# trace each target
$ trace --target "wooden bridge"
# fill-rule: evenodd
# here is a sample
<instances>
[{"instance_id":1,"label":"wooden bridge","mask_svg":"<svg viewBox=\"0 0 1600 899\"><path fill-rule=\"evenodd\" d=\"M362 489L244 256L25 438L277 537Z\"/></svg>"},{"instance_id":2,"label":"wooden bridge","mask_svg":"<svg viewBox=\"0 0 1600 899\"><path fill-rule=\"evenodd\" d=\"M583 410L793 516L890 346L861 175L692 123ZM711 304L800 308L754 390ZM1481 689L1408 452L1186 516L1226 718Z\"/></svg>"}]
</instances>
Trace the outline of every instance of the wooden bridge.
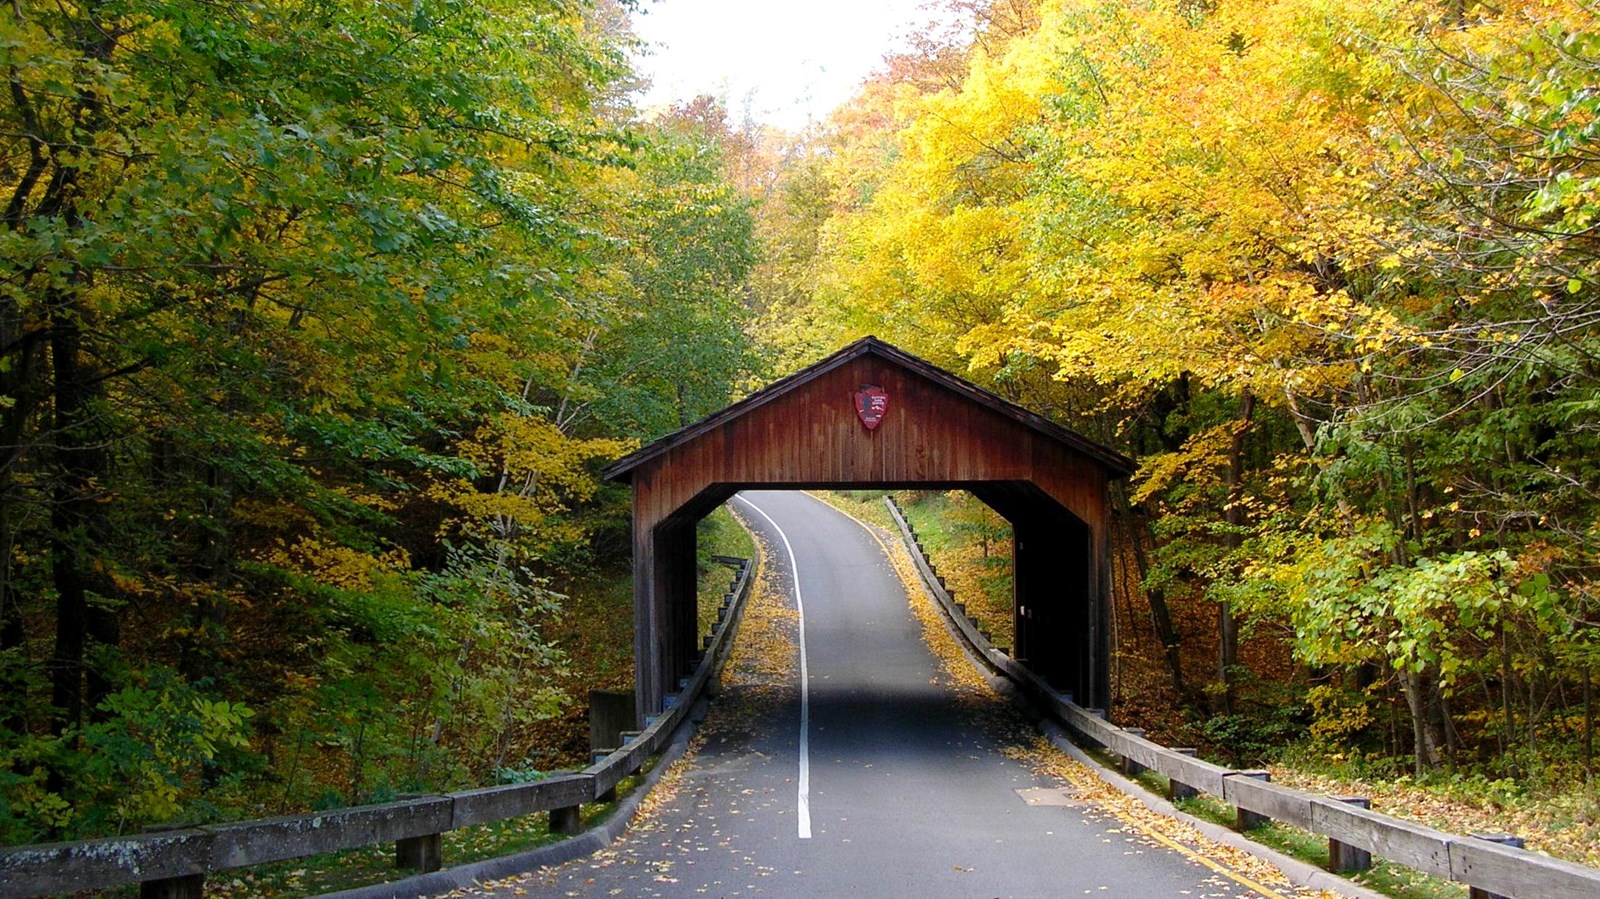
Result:
<instances>
[{"instance_id":1,"label":"wooden bridge","mask_svg":"<svg viewBox=\"0 0 1600 899\"><path fill-rule=\"evenodd\" d=\"M1108 483L1133 472L1133 461L882 341L869 336L699 422L637 451L607 469L606 477L631 483L633 490L635 625L637 703L641 718L656 713L696 656L695 607L695 524L742 489L965 489L1010 521L1014 534L1015 658L1038 676L1095 707L1109 697L1107 610L1109 606Z\"/></svg>"}]
</instances>

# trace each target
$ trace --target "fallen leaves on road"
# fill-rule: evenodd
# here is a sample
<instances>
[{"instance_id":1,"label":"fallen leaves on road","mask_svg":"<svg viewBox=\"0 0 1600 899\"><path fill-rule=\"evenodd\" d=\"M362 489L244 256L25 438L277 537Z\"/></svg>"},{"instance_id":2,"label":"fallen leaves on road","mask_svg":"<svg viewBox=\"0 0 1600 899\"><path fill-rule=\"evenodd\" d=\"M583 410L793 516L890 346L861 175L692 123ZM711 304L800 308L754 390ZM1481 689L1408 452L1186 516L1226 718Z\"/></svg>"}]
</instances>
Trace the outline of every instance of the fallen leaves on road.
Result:
<instances>
[{"instance_id":1,"label":"fallen leaves on road","mask_svg":"<svg viewBox=\"0 0 1600 899\"><path fill-rule=\"evenodd\" d=\"M788 719L777 707L798 702L798 619L780 579L764 564L760 565L737 640L721 677L722 694L684 757L671 767L643 804L630 832L610 847L589 857L527 875L460 890L451 896L525 895L530 887L548 895L552 889L580 887L568 895L587 895L596 882L588 873L621 868L635 895L650 895L649 885L677 883L692 870L654 860L668 847L693 866L694 850L733 850L702 793L708 785L692 780L689 761L715 741L760 742L755 730ZM1208 840L1192 827L1153 812L1110 786L1044 740L1019 710L998 699L945 624L942 614L923 593L910 559L898 540L884 540L879 536L911 598L911 607L941 668L940 682L951 690L953 702L1009 750L1004 754L1028 764L1035 772L1070 788L1092 818L1123 824L1130 836L1149 847L1180 848L1192 859L1218 873L1204 882L1208 894L1234 895L1241 883L1269 896L1309 899L1330 894L1293 888L1279 869L1249 854ZM694 811L686 825L668 830L661 811L687 798L694 800ZM755 880L773 873L746 854L741 861ZM694 891L725 891L730 886L716 880ZM763 797L740 794L737 801L759 802ZM957 872L971 873L976 869L957 865ZM617 883L615 869L608 882Z\"/></svg>"},{"instance_id":2,"label":"fallen leaves on road","mask_svg":"<svg viewBox=\"0 0 1600 899\"><path fill-rule=\"evenodd\" d=\"M755 577L736 638L720 679L722 692L683 756L670 767L641 803L629 831L614 844L588 857L527 874L479 884L453 892L450 897L528 895L530 886L543 894L563 884L569 896L589 895L597 880L586 873L622 869L631 887L610 889L608 895L648 895L645 884L679 884L673 861L658 858L662 848L669 846L684 854L731 847L703 799L695 801L696 816L669 833L661 812L681 804L686 790L704 790L690 782L694 759L708 746L717 742L758 743L773 723L787 718L777 707L798 702L798 616L788 599L786 585L777 582L765 560L771 558L771 546L762 545ZM750 856L741 858L755 878L769 876L773 869L756 865ZM739 792L739 802L771 801L746 790ZM734 816L742 813L737 807L727 810Z\"/></svg>"}]
</instances>

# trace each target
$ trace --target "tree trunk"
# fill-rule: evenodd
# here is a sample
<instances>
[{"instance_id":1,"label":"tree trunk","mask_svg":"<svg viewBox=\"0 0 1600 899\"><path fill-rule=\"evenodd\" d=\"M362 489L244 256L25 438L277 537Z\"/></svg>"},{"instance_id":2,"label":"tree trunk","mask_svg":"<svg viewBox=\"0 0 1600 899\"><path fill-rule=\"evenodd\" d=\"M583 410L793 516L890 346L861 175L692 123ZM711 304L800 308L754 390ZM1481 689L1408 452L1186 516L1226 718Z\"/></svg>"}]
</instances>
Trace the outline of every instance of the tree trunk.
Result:
<instances>
[{"instance_id":1,"label":"tree trunk","mask_svg":"<svg viewBox=\"0 0 1600 899\"><path fill-rule=\"evenodd\" d=\"M104 495L108 456L98 422L99 378L85 359L78 316L65 309L55 317L51 347L55 378L55 413L57 480L53 494L51 551L52 575L57 595L57 631L53 676L53 699L58 733L75 725L110 692L111 684L97 667L86 663L90 640L114 647L120 638L116 611L104 603L110 598L94 559L94 549L104 545L109 537ZM91 602L91 594L99 594L102 602Z\"/></svg>"},{"instance_id":2,"label":"tree trunk","mask_svg":"<svg viewBox=\"0 0 1600 899\"><path fill-rule=\"evenodd\" d=\"M1243 458L1245 438L1251 424L1255 403L1253 393L1247 387L1242 391L1240 416L1230 443L1226 475L1227 503L1225 510L1226 531L1224 535L1224 545L1231 554L1242 544L1245 521L1243 505ZM1222 695L1223 710L1230 715L1235 711L1235 669L1238 663L1238 627L1229 603L1225 600L1219 604L1218 674L1224 688Z\"/></svg>"},{"instance_id":3,"label":"tree trunk","mask_svg":"<svg viewBox=\"0 0 1600 899\"><path fill-rule=\"evenodd\" d=\"M1426 674L1407 672L1401 672L1401 684L1412 722L1415 776L1420 778L1440 764L1441 760L1438 740L1431 720L1433 706L1431 680Z\"/></svg>"},{"instance_id":4,"label":"tree trunk","mask_svg":"<svg viewBox=\"0 0 1600 899\"><path fill-rule=\"evenodd\" d=\"M88 640L115 645L119 635L115 610L89 600L92 592L107 598L92 558L93 548L104 545L108 529L103 499L108 463L96 406L102 388L100 378L82 344L88 315L77 299L90 285L84 271L69 257L64 283L38 288L43 307L50 310L48 325L49 374L41 374L40 394L54 390L54 477L51 508L51 570L56 593L57 628L52 668L52 698L57 733L73 727L82 719L86 704L92 708L109 692L110 684L99 672L85 669ZM33 221L60 220L70 233L80 233L86 225L80 202L80 148L93 146L97 135L106 131L105 102L90 81L78 89L70 122L62 132L50 134L21 83L13 79L11 95L15 110L30 127L30 148L36 163L41 153L46 162L12 198L4 219L12 229L27 227ZM79 17L71 18L72 40L86 59L104 62L111 59L122 31L102 20L103 3L86 3ZM31 210L35 184L45 185Z\"/></svg>"},{"instance_id":5,"label":"tree trunk","mask_svg":"<svg viewBox=\"0 0 1600 899\"><path fill-rule=\"evenodd\" d=\"M1592 683L1592 673L1586 661L1583 672L1583 766L1586 784L1593 778L1593 737L1594 725Z\"/></svg>"},{"instance_id":6,"label":"tree trunk","mask_svg":"<svg viewBox=\"0 0 1600 899\"><path fill-rule=\"evenodd\" d=\"M203 467L208 499L201 507L212 526L203 530L195 554L192 570L195 578L209 587L198 594L191 612L191 628L180 649L179 670L186 679L192 682L216 676L219 649L225 640L228 605L225 589L230 567L229 535L233 517L233 489L229 480L216 465L208 464Z\"/></svg>"},{"instance_id":7,"label":"tree trunk","mask_svg":"<svg viewBox=\"0 0 1600 899\"><path fill-rule=\"evenodd\" d=\"M0 658L0 688L5 691L8 707L0 726L19 736L28 730L28 713L27 680L21 671L14 668L4 660ZM26 641L25 624L16 592L8 581L0 587L0 654L22 649Z\"/></svg>"},{"instance_id":8,"label":"tree trunk","mask_svg":"<svg viewBox=\"0 0 1600 899\"><path fill-rule=\"evenodd\" d=\"M1163 649L1164 658L1174 690L1180 702L1186 701L1187 690L1181 664L1180 637L1173 624L1169 607L1162 590L1141 588L1149 606L1153 630ZM1112 486L1113 497L1133 554L1140 585L1149 574L1149 560L1144 544L1144 527L1138 520L1128 500L1124 486L1120 483Z\"/></svg>"}]
</instances>

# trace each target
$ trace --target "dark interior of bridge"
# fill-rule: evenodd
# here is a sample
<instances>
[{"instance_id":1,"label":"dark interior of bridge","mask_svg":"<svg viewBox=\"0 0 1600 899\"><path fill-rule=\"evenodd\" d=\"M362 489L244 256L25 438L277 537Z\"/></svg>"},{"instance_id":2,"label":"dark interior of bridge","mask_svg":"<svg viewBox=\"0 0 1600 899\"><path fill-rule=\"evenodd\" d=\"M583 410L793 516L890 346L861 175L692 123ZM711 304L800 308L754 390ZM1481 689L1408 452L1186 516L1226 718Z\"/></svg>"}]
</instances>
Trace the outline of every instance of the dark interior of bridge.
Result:
<instances>
[{"instance_id":1,"label":"dark interior of bridge","mask_svg":"<svg viewBox=\"0 0 1600 899\"><path fill-rule=\"evenodd\" d=\"M743 489L798 490L966 490L1009 522L1013 532L1013 657L1060 690L1067 691L1093 705L1108 695L1106 666L1098 661L1106 657L1104 616L1091 593L1093 556L1090 527L1035 485L1025 481L922 483L717 484L706 489L654 528L654 576L664 602L660 649L663 668L677 677L686 675L693 667L699 651L696 610L697 523Z\"/></svg>"}]
</instances>

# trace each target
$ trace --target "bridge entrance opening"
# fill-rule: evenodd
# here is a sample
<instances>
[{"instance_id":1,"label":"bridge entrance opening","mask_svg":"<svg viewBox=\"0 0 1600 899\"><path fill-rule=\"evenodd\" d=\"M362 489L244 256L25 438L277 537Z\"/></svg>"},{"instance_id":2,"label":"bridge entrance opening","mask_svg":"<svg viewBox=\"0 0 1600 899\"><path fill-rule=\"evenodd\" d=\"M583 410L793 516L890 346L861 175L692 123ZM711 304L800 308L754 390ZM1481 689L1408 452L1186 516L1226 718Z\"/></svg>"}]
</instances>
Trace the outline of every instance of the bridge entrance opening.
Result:
<instances>
[{"instance_id":1,"label":"bridge entrance opening","mask_svg":"<svg viewBox=\"0 0 1600 899\"><path fill-rule=\"evenodd\" d=\"M1110 592L1108 483L1133 471L1131 460L884 342L869 337L621 460L605 474L633 487L635 658L638 713L655 715L698 654L696 524L743 489L966 490L1009 522L1013 532L1014 658L1087 706L1104 705L1109 697L1107 613Z\"/></svg>"}]
</instances>

